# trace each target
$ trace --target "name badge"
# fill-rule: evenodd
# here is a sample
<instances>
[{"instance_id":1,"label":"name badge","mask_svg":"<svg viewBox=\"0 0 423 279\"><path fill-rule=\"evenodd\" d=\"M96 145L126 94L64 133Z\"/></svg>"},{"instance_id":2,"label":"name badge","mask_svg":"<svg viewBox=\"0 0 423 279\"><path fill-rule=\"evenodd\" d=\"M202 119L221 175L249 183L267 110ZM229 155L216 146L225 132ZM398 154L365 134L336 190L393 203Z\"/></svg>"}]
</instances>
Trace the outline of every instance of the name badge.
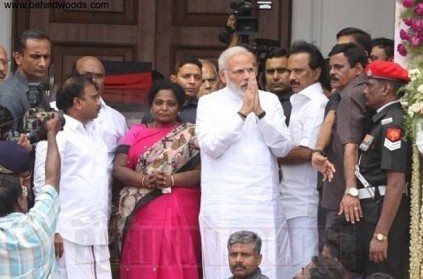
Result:
<instances>
[{"instance_id":1,"label":"name badge","mask_svg":"<svg viewBox=\"0 0 423 279\"><path fill-rule=\"evenodd\" d=\"M381 121L382 126L383 125L385 125L393 122L393 121L392 117L387 118L383 119Z\"/></svg>"}]
</instances>

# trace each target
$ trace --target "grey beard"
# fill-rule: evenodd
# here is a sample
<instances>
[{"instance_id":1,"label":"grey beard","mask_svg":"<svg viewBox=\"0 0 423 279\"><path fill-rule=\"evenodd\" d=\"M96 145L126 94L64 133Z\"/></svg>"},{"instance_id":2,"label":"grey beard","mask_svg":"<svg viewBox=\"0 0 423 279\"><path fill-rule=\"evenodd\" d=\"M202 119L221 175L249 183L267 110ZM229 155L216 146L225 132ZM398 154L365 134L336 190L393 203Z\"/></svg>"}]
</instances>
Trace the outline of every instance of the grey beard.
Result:
<instances>
[{"instance_id":1,"label":"grey beard","mask_svg":"<svg viewBox=\"0 0 423 279\"><path fill-rule=\"evenodd\" d=\"M243 96L245 95L245 91L244 91L240 88L236 86L232 83L227 83L227 87L233 92L238 95Z\"/></svg>"}]
</instances>

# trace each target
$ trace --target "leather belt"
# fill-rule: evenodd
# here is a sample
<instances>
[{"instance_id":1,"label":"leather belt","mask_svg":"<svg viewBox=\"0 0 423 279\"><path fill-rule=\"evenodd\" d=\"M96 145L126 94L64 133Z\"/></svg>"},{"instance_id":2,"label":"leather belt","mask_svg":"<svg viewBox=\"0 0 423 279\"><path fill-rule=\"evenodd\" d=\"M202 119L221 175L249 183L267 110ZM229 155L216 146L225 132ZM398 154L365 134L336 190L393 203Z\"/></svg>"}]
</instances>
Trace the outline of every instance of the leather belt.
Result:
<instances>
[{"instance_id":1,"label":"leather belt","mask_svg":"<svg viewBox=\"0 0 423 279\"><path fill-rule=\"evenodd\" d=\"M364 187L366 188L362 188L358 189L358 197L360 200L363 199L373 198L375 195L376 187ZM385 185L379 185L381 186L377 186L381 197L385 195L386 187Z\"/></svg>"}]
</instances>

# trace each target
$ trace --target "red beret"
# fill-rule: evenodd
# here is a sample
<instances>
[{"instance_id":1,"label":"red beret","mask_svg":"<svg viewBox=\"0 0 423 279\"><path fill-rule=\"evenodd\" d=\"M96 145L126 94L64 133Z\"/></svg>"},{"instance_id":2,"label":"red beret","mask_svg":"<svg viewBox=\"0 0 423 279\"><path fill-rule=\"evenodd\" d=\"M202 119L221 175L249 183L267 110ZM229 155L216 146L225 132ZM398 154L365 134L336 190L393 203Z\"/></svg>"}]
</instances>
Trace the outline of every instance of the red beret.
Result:
<instances>
[{"instance_id":1,"label":"red beret","mask_svg":"<svg viewBox=\"0 0 423 279\"><path fill-rule=\"evenodd\" d=\"M408 71L398 64L394 62L388 61L376 61L371 63L366 67L365 72L368 78L377 79L382 79L400 81L404 83L408 83L409 81Z\"/></svg>"},{"instance_id":2,"label":"red beret","mask_svg":"<svg viewBox=\"0 0 423 279\"><path fill-rule=\"evenodd\" d=\"M32 167L33 161L31 157L29 152L23 147L13 141L1 140L0 143L0 173L10 174L11 173L17 174L31 169Z\"/></svg>"}]
</instances>

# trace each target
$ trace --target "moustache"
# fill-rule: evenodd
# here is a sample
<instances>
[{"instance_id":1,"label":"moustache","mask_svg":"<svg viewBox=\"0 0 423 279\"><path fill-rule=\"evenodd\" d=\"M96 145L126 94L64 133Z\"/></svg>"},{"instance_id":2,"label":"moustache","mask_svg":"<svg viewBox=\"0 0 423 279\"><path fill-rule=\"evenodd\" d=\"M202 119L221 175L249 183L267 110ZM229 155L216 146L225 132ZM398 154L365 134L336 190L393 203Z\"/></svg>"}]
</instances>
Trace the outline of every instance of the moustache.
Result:
<instances>
[{"instance_id":1,"label":"moustache","mask_svg":"<svg viewBox=\"0 0 423 279\"><path fill-rule=\"evenodd\" d=\"M290 81L290 85L292 86L295 85L299 85L300 83L296 81Z\"/></svg>"},{"instance_id":2,"label":"moustache","mask_svg":"<svg viewBox=\"0 0 423 279\"><path fill-rule=\"evenodd\" d=\"M234 265L233 265L232 269L236 269L240 268L245 270L246 268L244 265L240 264L236 264Z\"/></svg>"},{"instance_id":3,"label":"moustache","mask_svg":"<svg viewBox=\"0 0 423 279\"><path fill-rule=\"evenodd\" d=\"M330 81L339 81L339 80L336 76L332 75L330 77Z\"/></svg>"}]
</instances>

